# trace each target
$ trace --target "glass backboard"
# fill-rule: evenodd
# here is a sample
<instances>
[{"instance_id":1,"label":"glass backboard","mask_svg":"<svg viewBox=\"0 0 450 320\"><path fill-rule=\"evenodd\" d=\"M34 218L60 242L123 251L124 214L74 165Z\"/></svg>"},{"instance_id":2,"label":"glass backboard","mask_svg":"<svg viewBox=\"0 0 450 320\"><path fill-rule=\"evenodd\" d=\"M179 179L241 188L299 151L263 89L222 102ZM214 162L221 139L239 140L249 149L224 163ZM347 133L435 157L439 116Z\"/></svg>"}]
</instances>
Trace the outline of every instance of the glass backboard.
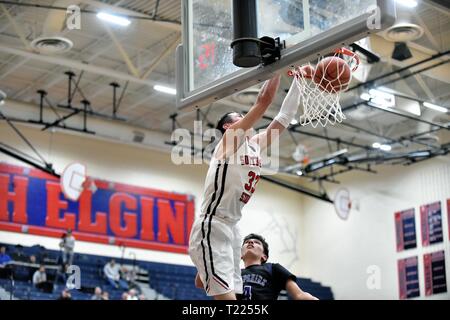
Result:
<instances>
[{"instance_id":1,"label":"glass backboard","mask_svg":"<svg viewBox=\"0 0 450 320\"><path fill-rule=\"evenodd\" d=\"M251 68L239 68L233 65L233 53L230 45L233 39L232 0L182 0L183 44L177 48L177 108L182 109L203 106L270 78L274 73L283 72L292 66L307 62L332 51L333 49L348 45L372 33L377 33L390 26L395 22L395 7L394 0L257 0L258 36L280 37L284 45L281 59L270 65Z\"/></svg>"}]
</instances>

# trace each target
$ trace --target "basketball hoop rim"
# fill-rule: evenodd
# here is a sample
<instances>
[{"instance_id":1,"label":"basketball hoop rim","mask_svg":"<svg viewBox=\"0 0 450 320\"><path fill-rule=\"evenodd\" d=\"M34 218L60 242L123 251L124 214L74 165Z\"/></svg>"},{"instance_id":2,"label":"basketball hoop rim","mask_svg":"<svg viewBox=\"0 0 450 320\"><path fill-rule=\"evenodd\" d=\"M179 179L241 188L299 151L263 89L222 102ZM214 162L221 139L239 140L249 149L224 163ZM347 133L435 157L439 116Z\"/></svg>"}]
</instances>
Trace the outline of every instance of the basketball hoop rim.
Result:
<instances>
[{"instance_id":1,"label":"basketball hoop rim","mask_svg":"<svg viewBox=\"0 0 450 320\"><path fill-rule=\"evenodd\" d=\"M354 59L356 63L352 70L352 72L355 72L358 68L360 64L360 60L359 55L354 52L344 47L343 47L336 50L335 51L336 54L340 54L348 56Z\"/></svg>"}]
</instances>

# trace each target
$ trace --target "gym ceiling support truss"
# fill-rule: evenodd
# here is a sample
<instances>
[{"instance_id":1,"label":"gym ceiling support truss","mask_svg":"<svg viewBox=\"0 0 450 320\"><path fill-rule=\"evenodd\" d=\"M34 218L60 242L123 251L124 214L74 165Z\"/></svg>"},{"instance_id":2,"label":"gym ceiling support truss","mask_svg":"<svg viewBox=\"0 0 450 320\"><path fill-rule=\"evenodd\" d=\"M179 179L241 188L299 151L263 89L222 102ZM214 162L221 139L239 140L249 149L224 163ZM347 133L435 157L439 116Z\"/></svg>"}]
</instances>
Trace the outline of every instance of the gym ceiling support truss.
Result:
<instances>
[{"instance_id":1,"label":"gym ceiling support truss","mask_svg":"<svg viewBox=\"0 0 450 320\"><path fill-rule=\"evenodd\" d=\"M60 176L53 170L53 165L45 160L31 143L12 122L37 125L42 126L42 132L51 128L56 128L91 134L96 134L87 128L87 119L88 115L99 117L112 120L125 120L118 117L117 113L121 102L128 85L127 81L118 102L116 96L116 91L119 86L116 82L110 84L113 88L113 107L112 116L99 113L93 111L90 101L86 98L79 85L83 74L83 70L75 83L76 74L71 71L66 71L64 74L68 76L67 96L67 100L65 104L58 104L57 107L69 111L67 115L61 116L48 98L48 93L41 89L36 92L39 94L39 120L30 119L26 120L6 116L0 112L0 120L5 120L13 130L30 148L37 156L38 158L32 156L4 143L0 143L0 152L19 160L58 178ZM65 121L74 116L81 113L83 117L82 128L79 128L66 125ZM49 107L58 119L51 122L44 120L44 107ZM83 107L79 108L73 106L73 98L77 93L83 98L80 102Z\"/></svg>"}]
</instances>

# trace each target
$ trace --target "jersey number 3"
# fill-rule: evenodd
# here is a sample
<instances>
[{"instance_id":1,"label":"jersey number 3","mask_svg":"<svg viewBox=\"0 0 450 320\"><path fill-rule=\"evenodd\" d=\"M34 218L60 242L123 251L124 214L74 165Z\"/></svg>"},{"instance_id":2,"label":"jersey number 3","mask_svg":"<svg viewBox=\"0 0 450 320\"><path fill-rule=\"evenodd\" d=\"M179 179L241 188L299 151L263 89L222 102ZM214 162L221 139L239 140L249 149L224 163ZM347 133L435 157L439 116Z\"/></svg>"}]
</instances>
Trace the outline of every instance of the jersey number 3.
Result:
<instances>
[{"instance_id":1,"label":"jersey number 3","mask_svg":"<svg viewBox=\"0 0 450 320\"><path fill-rule=\"evenodd\" d=\"M249 178L250 178L248 183L245 184L245 190L251 193L254 193L257 182L258 183L260 176L255 173L256 172L250 171L248 174Z\"/></svg>"},{"instance_id":2,"label":"jersey number 3","mask_svg":"<svg viewBox=\"0 0 450 320\"><path fill-rule=\"evenodd\" d=\"M244 185L245 190L249 192L250 193L243 192L240 199L243 203L247 203L249 200L252 194L254 193L257 182L258 183L260 176L255 173L256 172L250 171L248 174L249 178L249 182Z\"/></svg>"}]
</instances>

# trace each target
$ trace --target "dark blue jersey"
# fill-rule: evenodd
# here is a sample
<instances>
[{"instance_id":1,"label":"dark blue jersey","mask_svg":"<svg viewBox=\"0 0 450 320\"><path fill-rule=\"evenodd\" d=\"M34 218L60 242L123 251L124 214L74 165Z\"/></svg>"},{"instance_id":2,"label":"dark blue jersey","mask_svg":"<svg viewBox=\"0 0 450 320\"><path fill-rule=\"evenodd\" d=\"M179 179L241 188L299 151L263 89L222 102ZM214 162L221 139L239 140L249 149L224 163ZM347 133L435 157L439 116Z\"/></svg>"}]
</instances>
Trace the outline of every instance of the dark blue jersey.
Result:
<instances>
[{"instance_id":1,"label":"dark blue jersey","mask_svg":"<svg viewBox=\"0 0 450 320\"><path fill-rule=\"evenodd\" d=\"M277 300L280 291L286 289L286 284L289 279L296 281L296 276L292 274L285 268L279 264L265 263L261 265L251 265L241 271L243 282L243 294L238 297L239 299L246 300Z\"/></svg>"}]
</instances>

